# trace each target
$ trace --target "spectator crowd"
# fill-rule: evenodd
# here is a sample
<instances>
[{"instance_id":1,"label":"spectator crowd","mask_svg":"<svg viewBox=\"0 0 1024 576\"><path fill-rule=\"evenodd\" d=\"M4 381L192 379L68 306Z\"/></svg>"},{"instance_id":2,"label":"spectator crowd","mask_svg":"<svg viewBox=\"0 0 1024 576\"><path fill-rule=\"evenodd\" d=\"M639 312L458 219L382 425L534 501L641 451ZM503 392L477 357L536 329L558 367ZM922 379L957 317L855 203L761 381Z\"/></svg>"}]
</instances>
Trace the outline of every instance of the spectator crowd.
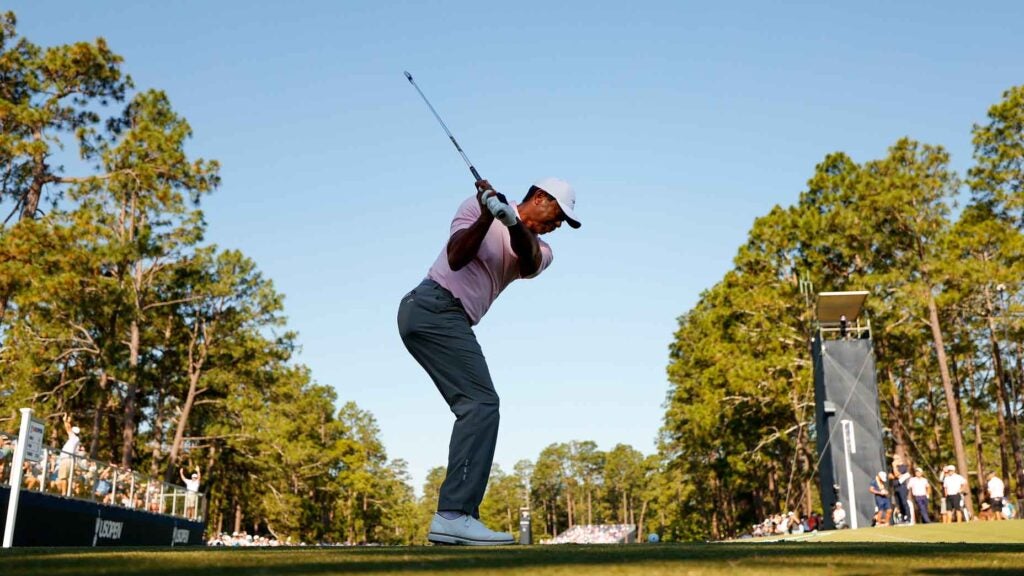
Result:
<instances>
[{"instance_id":1,"label":"spectator crowd","mask_svg":"<svg viewBox=\"0 0 1024 576\"><path fill-rule=\"evenodd\" d=\"M282 542L273 537L261 536L254 536L249 534L244 531L239 532L227 533L222 533L206 541L208 546L241 547L266 547L289 546L297 545L305 547L305 543L300 542L295 544L288 539Z\"/></svg>"},{"instance_id":2,"label":"spectator crowd","mask_svg":"<svg viewBox=\"0 0 1024 576\"><path fill-rule=\"evenodd\" d=\"M67 438L60 450L46 449L40 462L24 461L21 468L21 486L23 490L43 492L58 496L162 514L172 514L194 520L202 519L203 509L199 492L200 471L196 470L187 478L183 470L179 472L186 487L175 486L111 463L104 463L87 457L80 435L81 431L66 415L62 422ZM0 484L9 485L12 478L13 455L17 444L15 435L0 434Z\"/></svg>"},{"instance_id":3,"label":"spectator crowd","mask_svg":"<svg viewBox=\"0 0 1024 576\"><path fill-rule=\"evenodd\" d=\"M956 466L951 464L943 467L936 488L941 488L940 497L935 498L932 486L921 467L915 467L911 476L909 464L898 456L893 460L890 472L880 471L868 486L868 490L874 498L875 512L872 521L874 526L887 526L897 524L932 523L937 504L938 517L942 523L966 522L972 520L965 498L970 493L970 484L967 478L959 474ZM983 483L979 491L980 505L975 520L1001 520L1015 517L1016 511L1014 505L1006 499L1004 482L994 471L990 471L983 477Z\"/></svg>"},{"instance_id":4,"label":"spectator crowd","mask_svg":"<svg viewBox=\"0 0 1024 576\"><path fill-rule=\"evenodd\" d=\"M587 525L576 525L566 530L549 540L542 541L541 544L606 544L629 543L635 541L636 526L631 524L613 524L595 525L589 524Z\"/></svg>"}]
</instances>

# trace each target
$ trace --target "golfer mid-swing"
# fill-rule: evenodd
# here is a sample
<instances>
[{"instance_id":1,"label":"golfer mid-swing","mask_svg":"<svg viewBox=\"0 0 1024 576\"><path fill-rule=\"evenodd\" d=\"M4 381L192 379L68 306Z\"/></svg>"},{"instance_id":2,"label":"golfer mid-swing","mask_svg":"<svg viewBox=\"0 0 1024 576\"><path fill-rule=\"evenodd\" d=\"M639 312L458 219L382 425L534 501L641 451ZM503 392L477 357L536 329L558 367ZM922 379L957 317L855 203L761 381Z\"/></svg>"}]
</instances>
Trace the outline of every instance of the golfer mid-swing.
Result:
<instances>
[{"instance_id":1,"label":"golfer mid-swing","mask_svg":"<svg viewBox=\"0 0 1024 576\"><path fill-rule=\"evenodd\" d=\"M439 544L498 545L514 543L511 534L489 530L479 520L479 507L485 492L493 459L499 423L499 401L485 359L471 327L477 324L503 289L518 278L534 278L549 266L553 258L550 246L538 237L559 228L563 220L575 229L581 225L574 215L575 191L566 181L547 177L533 184L520 204L509 203L504 196L493 191L487 180L477 180L477 194L462 203L452 221L449 240L423 281L402 298L398 314L399 334L410 353L429 375L456 417L451 437L446 478L440 488L437 512L432 519L428 539Z\"/></svg>"}]
</instances>

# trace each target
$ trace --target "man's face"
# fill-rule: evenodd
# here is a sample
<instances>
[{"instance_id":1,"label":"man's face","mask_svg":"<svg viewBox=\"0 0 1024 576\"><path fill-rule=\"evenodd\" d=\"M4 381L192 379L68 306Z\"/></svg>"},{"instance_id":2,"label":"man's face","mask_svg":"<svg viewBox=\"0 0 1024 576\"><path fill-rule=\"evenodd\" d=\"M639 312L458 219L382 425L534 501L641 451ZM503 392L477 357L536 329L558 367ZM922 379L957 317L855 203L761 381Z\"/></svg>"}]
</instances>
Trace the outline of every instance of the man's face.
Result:
<instances>
[{"instance_id":1,"label":"man's face","mask_svg":"<svg viewBox=\"0 0 1024 576\"><path fill-rule=\"evenodd\" d=\"M562 223L565 219L565 215L555 199L545 192L539 190L530 201L535 207L533 221L527 223L527 227L536 234L541 235L549 233L560 227Z\"/></svg>"}]
</instances>

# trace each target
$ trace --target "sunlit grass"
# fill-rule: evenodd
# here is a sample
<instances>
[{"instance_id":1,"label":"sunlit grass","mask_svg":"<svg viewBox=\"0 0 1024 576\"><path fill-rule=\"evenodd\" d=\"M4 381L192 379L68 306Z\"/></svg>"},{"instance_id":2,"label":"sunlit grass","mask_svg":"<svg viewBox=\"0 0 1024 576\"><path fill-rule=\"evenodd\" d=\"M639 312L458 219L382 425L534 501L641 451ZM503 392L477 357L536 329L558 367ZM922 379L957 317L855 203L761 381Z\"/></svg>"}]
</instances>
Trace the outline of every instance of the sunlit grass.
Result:
<instances>
[{"instance_id":1,"label":"sunlit grass","mask_svg":"<svg viewBox=\"0 0 1024 576\"><path fill-rule=\"evenodd\" d=\"M4 575L138 574L175 576L193 574L224 576L259 574L485 575L550 575L603 574L649 576L663 576L683 574L956 574L1024 574L1024 521L1009 522L869 529L835 532L783 542L762 540L731 543L598 546L518 546L486 549L467 547L395 547L254 549L250 548L132 549L17 549L0 552L0 570Z\"/></svg>"}]
</instances>

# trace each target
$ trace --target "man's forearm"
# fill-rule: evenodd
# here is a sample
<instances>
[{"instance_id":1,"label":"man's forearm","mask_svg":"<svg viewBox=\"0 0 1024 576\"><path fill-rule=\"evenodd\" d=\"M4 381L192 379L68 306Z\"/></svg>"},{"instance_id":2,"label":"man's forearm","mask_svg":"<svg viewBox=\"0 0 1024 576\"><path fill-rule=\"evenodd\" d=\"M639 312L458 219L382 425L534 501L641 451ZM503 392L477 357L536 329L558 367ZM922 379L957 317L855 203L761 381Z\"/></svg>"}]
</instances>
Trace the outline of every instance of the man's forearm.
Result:
<instances>
[{"instance_id":1,"label":"man's forearm","mask_svg":"<svg viewBox=\"0 0 1024 576\"><path fill-rule=\"evenodd\" d=\"M518 258L519 269L521 277L528 277L533 275L539 270L541 263L541 255L540 246L536 235L531 232L520 220L514 225L509 227L511 247Z\"/></svg>"},{"instance_id":2,"label":"man's forearm","mask_svg":"<svg viewBox=\"0 0 1024 576\"><path fill-rule=\"evenodd\" d=\"M459 270L471 262L476 255L494 219L490 213L484 210L476 221L469 227L457 231L451 236L447 245L447 256L449 265L452 270Z\"/></svg>"}]
</instances>

